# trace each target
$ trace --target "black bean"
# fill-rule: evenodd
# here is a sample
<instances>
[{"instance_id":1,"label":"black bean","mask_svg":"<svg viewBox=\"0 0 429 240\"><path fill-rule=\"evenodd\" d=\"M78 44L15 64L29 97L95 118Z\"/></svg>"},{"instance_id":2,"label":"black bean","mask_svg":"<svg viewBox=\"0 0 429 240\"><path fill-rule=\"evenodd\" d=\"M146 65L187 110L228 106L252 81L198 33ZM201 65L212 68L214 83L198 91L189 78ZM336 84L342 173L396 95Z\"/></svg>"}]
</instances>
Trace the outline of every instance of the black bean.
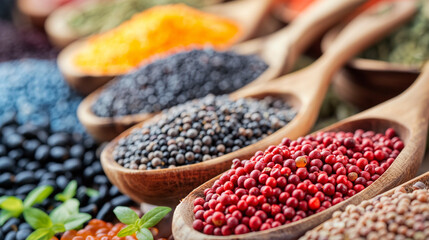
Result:
<instances>
[{"instance_id":1,"label":"black bean","mask_svg":"<svg viewBox=\"0 0 429 240\"><path fill-rule=\"evenodd\" d=\"M109 197L114 197L120 194L119 189L115 186L113 184L109 190Z\"/></svg>"},{"instance_id":2,"label":"black bean","mask_svg":"<svg viewBox=\"0 0 429 240\"><path fill-rule=\"evenodd\" d=\"M37 181L35 177L33 172L31 171L25 171L18 173L15 177L15 183L19 185L29 184L34 183Z\"/></svg>"},{"instance_id":3,"label":"black bean","mask_svg":"<svg viewBox=\"0 0 429 240\"><path fill-rule=\"evenodd\" d=\"M62 176L58 176L56 180L56 185L57 185L59 189L65 189L69 182L69 181L66 177L61 175Z\"/></svg>"},{"instance_id":4,"label":"black bean","mask_svg":"<svg viewBox=\"0 0 429 240\"><path fill-rule=\"evenodd\" d=\"M109 183L109 181L105 175L98 175L94 177L94 183L98 184L99 185L105 185Z\"/></svg>"},{"instance_id":5,"label":"black bean","mask_svg":"<svg viewBox=\"0 0 429 240\"><path fill-rule=\"evenodd\" d=\"M5 143L6 145L6 146L13 149L13 148L17 148L23 144L24 139L21 135L17 134L13 134L8 136L7 135Z\"/></svg>"},{"instance_id":6,"label":"black bean","mask_svg":"<svg viewBox=\"0 0 429 240\"><path fill-rule=\"evenodd\" d=\"M34 184L28 184L24 185L16 189L15 194L17 194L26 195L36 187Z\"/></svg>"},{"instance_id":7,"label":"black bean","mask_svg":"<svg viewBox=\"0 0 429 240\"><path fill-rule=\"evenodd\" d=\"M74 158L82 158L82 157L84 154L85 150L83 146L81 145L73 145L70 149L70 156Z\"/></svg>"},{"instance_id":8,"label":"black bean","mask_svg":"<svg viewBox=\"0 0 429 240\"><path fill-rule=\"evenodd\" d=\"M30 229L22 229L24 230L19 230L16 235L16 240L25 240L32 232L32 230Z\"/></svg>"},{"instance_id":9,"label":"black bean","mask_svg":"<svg viewBox=\"0 0 429 240\"><path fill-rule=\"evenodd\" d=\"M49 146L45 145L40 145L36 150L34 157L37 161L43 162L47 160L48 160L49 156L50 149Z\"/></svg>"},{"instance_id":10,"label":"black bean","mask_svg":"<svg viewBox=\"0 0 429 240\"><path fill-rule=\"evenodd\" d=\"M1 228L1 230L5 233L11 231L16 231L18 229L19 221L17 218L12 218L8 220Z\"/></svg>"},{"instance_id":11,"label":"black bean","mask_svg":"<svg viewBox=\"0 0 429 240\"><path fill-rule=\"evenodd\" d=\"M28 223L24 222L25 223L21 223L19 226L20 231L22 229L30 229L31 231L32 228Z\"/></svg>"},{"instance_id":12,"label":"black bean","mask_svg":"<svg viewBox=\"0 0 429 240\"><path fill-rule=\"evenodd\" d=\"M48 145L53 146L51 147L58 146L64 146L68 144L69 140L69 136L65 133L56 133L48 137L47 141Z\"/></svg>"},{"instance_id":13,"label":"black bean","mask_svg":"<svg viewBox=\"0 0 429 240\"><path fill-rule=\"evenodd\" d=\"M79 159L75 158L73 158L66 160L64 163L64 169L67 171L72 171L72 172L80 170L82 168L81 161Z\"/></svg>"},{"instance_id":14,"label":"black bean","mask_svg":"<svg viewBox=\"0 0 429 240\"><path fill-rule=\"evenodd\" d=\"M99 211L96 216L97 219L104 219L106 218L108 214L110 214L113 209L112 203L108 202L104 204Z\"/></svg>"},{"instance_id":15,"label":"black bean","mask_svg":"<svg viewBox=\"0 0 429 240\"><path fill-rule=\"evenodd\" d=\"M51 163L48 167L48 171L49 171L55 174L60 174L64 173L64 168L62 164L58 163Z\"/></svg>"},{"instance_id":16,"label":"black bean","mask_svg":"<svg viewBox=\"0 0 429 240\"><path fill-rule=\"evenodd\" d=\"M67 159L68 155L68 151L64 147L58 146L54 146L56 147L51 148L50 153L50 155L53 159L61 161Z\"/></svg>"},{"instance_id":17,"label":"black bean","mask_svg":"<svg viewBox=\"0 0 429 240\"><path fill-rule=\"evenodd\" d=\"M35 161L31 162L29 162L26 166L25 164L25 169L30 171L34 171L38 169L40 169L41 166L39 162L33 162Z\"/></svg>"},{"instance_id":18,"label":"black bean","mask_svg":"<svg viewBox=\"0 0 429 240\"><path fill-rule=\"evenodd\" d=\"M15 165L15 161L12 159L6 156L2 156L4 157L0 157L0 171L13 171L14 165Z\"/></svg>"},{"instance_id":19,"label":"black bean","mask_svg":"<svg viewBox=\"0 0 429 240\"><path fill-rule=\"evenodd\" d=\"M132 201L129 197L125 195L121 195L121 196L116 197L111 200L111 203L114 207L119 206L127 206L131 204L132 202Z\"/></svg>"},{"instance_id":20,"label":"black bean","mask_svg":"<svg viewBox=\"0 0 429 240\"><path fill-rule=\"evenodd\" d=\"M7 233L5 239L3 240L16 240L16 233L15 231L11 231Z\"/></svg>"},{"instance_id":21,"label":"black bean","mask_svg":"<svg viewBox=\"0 0 429 240\"><path fill-rule=\"evenodd\" d=\"M98 209L96 204L88 204L90 205L86 205L86 206L79 209L81 211L79 212L86 213L93 215L97 212Z\"/></svg>"}]
</instances>

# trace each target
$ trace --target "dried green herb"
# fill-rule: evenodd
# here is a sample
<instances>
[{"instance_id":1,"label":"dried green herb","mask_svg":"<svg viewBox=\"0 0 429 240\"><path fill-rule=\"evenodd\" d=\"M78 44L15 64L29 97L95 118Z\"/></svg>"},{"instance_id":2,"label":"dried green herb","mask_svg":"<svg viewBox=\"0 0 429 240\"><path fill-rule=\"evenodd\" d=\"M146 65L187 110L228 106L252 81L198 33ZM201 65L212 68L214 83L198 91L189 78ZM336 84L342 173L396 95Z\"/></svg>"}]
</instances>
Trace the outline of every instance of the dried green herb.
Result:
<instances>
[{"instance_id":1,"label":"dried green herb","mask_svg":"<svg viewBox=\"0 0 429 240\"><path fill-rule=\"evenodd\" d=\"M429 59L429 4L425 1L420 1L418 10L413 19L382 41L362 53L361 57L365 58L385 61L394 63L398 63L421 66L425 61Z\"/></svg>"}]
</instances>

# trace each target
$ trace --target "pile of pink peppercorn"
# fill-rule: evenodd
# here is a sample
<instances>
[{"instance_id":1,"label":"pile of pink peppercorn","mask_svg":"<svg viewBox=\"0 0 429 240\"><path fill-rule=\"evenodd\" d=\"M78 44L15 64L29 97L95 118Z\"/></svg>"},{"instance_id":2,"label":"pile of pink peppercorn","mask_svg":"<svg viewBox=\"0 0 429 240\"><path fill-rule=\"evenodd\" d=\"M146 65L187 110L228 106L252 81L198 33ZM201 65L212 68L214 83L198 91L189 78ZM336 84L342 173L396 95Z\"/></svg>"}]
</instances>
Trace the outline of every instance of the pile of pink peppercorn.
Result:
<instances>
[{"instance_id":1,"label":"pile of pink peppercorn","mask_svg":"<svg viewBox=\"0 0 429 240\"><path fill-rule=\"evenodd\" d=\"M363 190L379 178L393 162L405 145L390 127L384 134L359 129L354 132L321 132L294 140L285 138L279 146L271 146L264 151L259 151L248 160L234 160L232 168L215 181L211 188L205 189L203 197L196 198L194 202L194 209L195 219L193 223L194 229L210 235L222 235L241 234L273 228L311 216L345 200Z\"/></svg>"}]
</instances>

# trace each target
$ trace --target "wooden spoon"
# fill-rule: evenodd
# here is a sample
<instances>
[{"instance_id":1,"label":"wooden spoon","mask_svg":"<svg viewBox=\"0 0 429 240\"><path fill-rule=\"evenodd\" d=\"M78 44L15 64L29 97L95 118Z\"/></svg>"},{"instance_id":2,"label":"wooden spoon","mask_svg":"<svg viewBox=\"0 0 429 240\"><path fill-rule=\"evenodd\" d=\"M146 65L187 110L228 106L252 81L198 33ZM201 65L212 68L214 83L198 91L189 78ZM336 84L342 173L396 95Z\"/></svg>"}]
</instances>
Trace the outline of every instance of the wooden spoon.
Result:
<instances>
[{"instance_id":1,"label":"wooden spoon","mask_svg":"<svg viewBox=\"0 0 429 240\"><path fill-rule=\"evenodd\" d=\"M262 83L249 89L240 90L231 96L237 98L247 97L282 96L298 111L297 116L286 126L257 143L243 148L239 150L205 162L168 169L150 170L133 170L122 167L113 159L113 151L119 140L129 135L132 130L148 123L156 122L160 115L138 124L124 132L112 141L102 152L101 161L104 171L112 183L116 185L123 193L128 195L137 202L145 202L158 205L177 205L177 200L183 197L193 189L211 178L229 169L233 159L238 158L243 159L251 156L258 150L264 149L273 144L277 144L285 137L296 138L305 134L310 130L316 119L322 101L332 76L348 59L386 34L396 26L411 17L416 7L415 1L403 0L388 3L392 6L390 10L382 14L376 13L368 13L359 17L348 26L336 40L335 48L331 48L317 61L309 67L281 78L270 84Z\"/></svg>"},{"instance_id":2,"label":"wooden spoon","mask_svg":"<svg viewBox=\"0 0 429 240\"><path fill-rule=\"evenodd\" d=\"M212 6L202 9L205 11L213 13L217 15L227 17L234 21L241 27L242 31L241 36L237 39L237 43L249 39L256 31L259 23L268 12L270 5L273 0L238 0L231 2ZM61 51L58 57L58 65L65 78L71 87L84 94L89 94L112 79L115 75L97 74L91 74L83 72L76 66L75 66L73 61L78 50L85 46L88 42L85 40L79 40L69 45ZM241 14L234 15L234 13L239 13ZM242 11L242 9L246 9L246 11Z\"/></svg>"},{"instance_id":3,"label":"wooden spoon","mask_svg":"<svg viewBox=\"0 0 429 240\"><path fill-rule=\"evenodd\" d=\"M423 73L419 78L416 83L400 96L366 111L346 119L321 130L322 131L352 131L359 129L371 130L377 132L384 132L388 127L393 127L405 143L405 147L398 156L393 163L381 177L368 187L356 195L324 211L298 221L269 230L234 236L234 239L295 239L303 234L331 217L333 212L340 210L344 210L348 204L357 204L364 200L371 198L414 177L422 161L425 149L425 145L429 115L429 65L427 65ZM196 231L192 228L193 216L193 202L196 197L204 196L203 192L206 188L211 187L218 176L199 187L189 194L177 207L173 219L173 232L174 238L178 240L187 239L231 239L227 237L209 236Z\"/></svg>"},{"instance_id":4,"label":"wooden spoon","mask_svg":"<svg viewBox=\"0 0 429 240\"><path fill-rule=\"evenodd\" d=\"M364 0L350 0L346 1L330 0L326 0L317 2L292 23L287 27L267 37L251 40L236 46L233 49L241 54L259 54L269 66L267 70L250 84L248 86L256 85L261 82L267 82L292 69L297 59L302 52L327 29L336 22L343 18L346 14L350 12L357 6L364 2ZM153 116L154 114L143 113L118 117L99 117L92 112L91 108L94 103L107 86L98 89L83 100L78 109L78 115L80 120L90 134L96 139L100 141L104 141L111 140L125 130L132 126Z\"/></svg>"}]
</instances>

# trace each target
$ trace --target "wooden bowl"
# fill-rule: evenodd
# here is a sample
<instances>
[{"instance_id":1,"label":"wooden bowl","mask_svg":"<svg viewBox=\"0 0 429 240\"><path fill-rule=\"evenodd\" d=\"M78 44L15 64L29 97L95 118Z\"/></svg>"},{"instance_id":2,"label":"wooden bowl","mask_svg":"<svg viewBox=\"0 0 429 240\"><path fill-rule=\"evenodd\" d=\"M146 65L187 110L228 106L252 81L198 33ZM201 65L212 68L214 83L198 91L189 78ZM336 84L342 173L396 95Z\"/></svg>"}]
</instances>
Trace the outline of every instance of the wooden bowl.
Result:
<instances>
[{"instance_id":1,"label":"wooden bowl","mask_svg":"<svg viewBox=\"0 0 429 240\"><path fill-rule=\"evenodd\" d=\"M411 85L420 73L420 69L416 66L412 66L375 60L359 58L354 58L348 62L344 69L335 80L333 85L336 93L344 100L349 102L361 109L366 109L385 101L401 93ZM340 25L328 32L322 40L322 50L325 51L331 45L333 41L344 26Z\"/></svg>"}]
</instances>

